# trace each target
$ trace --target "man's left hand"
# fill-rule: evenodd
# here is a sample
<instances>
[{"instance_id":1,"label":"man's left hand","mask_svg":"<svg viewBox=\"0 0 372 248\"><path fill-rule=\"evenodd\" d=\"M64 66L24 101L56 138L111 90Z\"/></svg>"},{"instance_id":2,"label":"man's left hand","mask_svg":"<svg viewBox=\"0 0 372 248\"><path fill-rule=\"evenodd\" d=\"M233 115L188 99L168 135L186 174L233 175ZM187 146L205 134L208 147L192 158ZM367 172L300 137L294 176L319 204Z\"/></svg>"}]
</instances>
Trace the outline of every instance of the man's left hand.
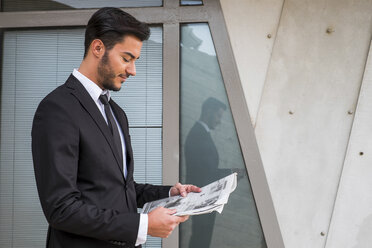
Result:
<instances>
[{"instance_id":1,"label":"man's left hand","mask_svg":"<svg viewBox=\"0 0 372 248\"><path fill-rule=\"evenodd\" d=\"M178 183L171 188L170 192L170 196L173 196L180 195L183 197L187 196L187 194L191 192L195 192L197 193L201 192L201 189L199 187L192 185L185 185Z\"/></svg>"}]
</instances>

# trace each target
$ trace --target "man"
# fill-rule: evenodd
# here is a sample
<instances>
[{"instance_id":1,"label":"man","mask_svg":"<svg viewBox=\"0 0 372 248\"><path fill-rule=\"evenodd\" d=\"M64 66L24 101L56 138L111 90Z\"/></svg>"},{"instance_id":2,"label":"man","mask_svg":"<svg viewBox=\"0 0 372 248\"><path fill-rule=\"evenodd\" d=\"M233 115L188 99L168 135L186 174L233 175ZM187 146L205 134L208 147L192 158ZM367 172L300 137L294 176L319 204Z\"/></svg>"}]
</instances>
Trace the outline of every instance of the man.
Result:
<instances>
[{"instance_id":1,"label":"man","mask_svg":"<svg viewBox=\"0 0 372 248\"><path fill-rule=\"evenodd\" d=\"M202 105L200 118L191 129L187 136L185 144L186 176L186 182L198 185L206 185L232 173L232 169L219 169L219 155L216 147L210 133L213 130L220 124L222 116L226 108L225 104L213 97L209 97ZM214 212L206 215L192 216L192 233L189 245L190 248L205 248L210 246L216 213Z\"/></svg>"},{"instance_id":2,"label":"man","mask_svg":"<svg viewBox=\"0 0 372 248\"><path fill-rule=\"evenodd\" d=\"M200 192L199 188L192 185L158 186L136 183L133 178L134 165L127 118L124 111L110 98L110 90L118 91L127 78L136 74L135 62L139 58L143 41L149 38L149 27L144 23L140 22L130 15L117 8L104 8L99 10L91 17L86 28L84 58L78 70L74 70L64 85L57 88L42 100L35 114L32 131L32 146L35 174L41 204L49 225L47 241L47 247L59 248L138 247L145 242L147 234L157 237L167 237L179 223L187 220L188 216L180 217L174 216L175 210L159 208L146 215L137 213L137 207L142 207L144 203L166 197L180 194L184 196L189 192Z\"/></svg>"},{"instance_id":3,"label":"man","mask_svg":"<svg viewBox=\"0 0 372 248\"><path fill-rule=\"evenodd\" d=\"M188 134L186 139L185 146L186 174L186 181L196 185L205 185L230 174L232 170L228 169L218 169L219 161L219 155L217 149L211 136L211 132L220 124L222 116L226 108L225 104L213 97L210 97L204 101L202 105L200 118L195 123Z\"/></svg>"}]
</instances>

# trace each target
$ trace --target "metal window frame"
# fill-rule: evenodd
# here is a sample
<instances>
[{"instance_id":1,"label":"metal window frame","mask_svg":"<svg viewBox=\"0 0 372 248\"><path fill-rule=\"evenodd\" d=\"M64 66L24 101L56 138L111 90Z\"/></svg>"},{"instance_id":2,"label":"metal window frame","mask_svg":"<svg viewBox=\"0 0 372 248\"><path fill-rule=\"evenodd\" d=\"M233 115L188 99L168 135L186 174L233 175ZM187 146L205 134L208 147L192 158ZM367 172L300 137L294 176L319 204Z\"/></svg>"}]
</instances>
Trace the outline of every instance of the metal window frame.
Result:
<instances>
[{"instance_id":1,"label":"metal window frame","mask_svg":"<svg viewBox=\"0 0 372 248\"><path fill-rule=\"evenodd\" d=\"M4 55L3 48L3 29L0 28L0 97L1 99L2 91L2 80L3 62L3 53ZM1 12L3 8L2 7L2 0L0 0L0 16L2 12ZM0 110L2 106L1 101L0 100ZM0 140L1 138L1 126L0 128ZM1 145L0 147L1 150ZM1 144L1 141L0 143Z\"/></svg>"},{"instance_id":2,"label":"metal window frame","mask_svg":"<svg viewBox=\"0 0 372 248\"><path fill-rule=\"evenodd\" d=\"M158 24L163 25L163 159L163 183L172 185L179 180L179 147L180 85L180 63L179 56L180 24L204 22L209 24L226 90L243 156L248 173L260 220L268 248L285 248L266 177L249 114L237 68L227 31L226 25L219 0L204 0L203 5L189 6L180 6L180 1L170 0L163 0L163 7L125 8L121 8L142 21L152 24ZM11 29L45 27L68 27L85 26L91 15L98 9L86 9L82 10L40 11L10 12L0 12L0 32L4 29ZM180 246L178 228L169 238L163 240L162 248L171 248ZM1 46L4 40L0 39Z\"/></svg>"}]
</instances>

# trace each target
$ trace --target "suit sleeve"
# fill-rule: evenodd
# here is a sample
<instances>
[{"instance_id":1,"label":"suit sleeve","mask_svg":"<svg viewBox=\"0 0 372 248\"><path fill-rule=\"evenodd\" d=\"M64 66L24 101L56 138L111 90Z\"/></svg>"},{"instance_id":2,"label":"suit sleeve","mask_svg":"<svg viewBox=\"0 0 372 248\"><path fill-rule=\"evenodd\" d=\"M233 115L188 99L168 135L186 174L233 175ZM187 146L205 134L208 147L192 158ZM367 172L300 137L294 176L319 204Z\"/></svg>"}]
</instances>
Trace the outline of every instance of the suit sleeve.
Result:
<instances>
[{"instance_id":1,"label":"suit sleeve","mask_svg":"<svg viewBox=\"0 0 372 248\"><path fill-rule=\"evenodd\" d=\"M34 118L32 130L32 150L35 174L39 196L43 210L47 220L52 227L56 229L80 235L105 240L115 240L122 241L134 244L136 240L139 223L139 214L133 213L126 213L124 214L112 209L100 209L93 205L86 204L81 198L81 193L77 186L77 179L79 155L79 128L72 114L73 110L70 104L61 104L49 99L42 101L37 110Z\"/></svg>"},{"instance_id":2,"label":"suit sleeve","mask_svg":"<svg viewBox=\"0 0 372 248\"><path fill-rule=\"evenodd\" d=\"M164 198L169 197L169 193L171 186L159 186L147 184L139 184L135 183L136 194L137 200L137 206L138 208L142 208L145 203L153 201Z\"/></svg>"}]
</instances>

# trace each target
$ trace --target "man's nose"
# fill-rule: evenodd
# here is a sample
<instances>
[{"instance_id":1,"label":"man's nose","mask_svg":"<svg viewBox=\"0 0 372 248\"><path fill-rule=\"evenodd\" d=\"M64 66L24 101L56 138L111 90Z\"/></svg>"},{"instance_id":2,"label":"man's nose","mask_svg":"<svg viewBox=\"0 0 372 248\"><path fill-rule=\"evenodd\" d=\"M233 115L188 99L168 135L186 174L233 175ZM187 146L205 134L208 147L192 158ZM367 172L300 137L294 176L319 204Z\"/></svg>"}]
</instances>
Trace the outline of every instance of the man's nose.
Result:
<instances>
[{"instance_id":1,"label":"man's nose","mask_svg":"<svg viewBox=\"0 0 372 248\"><path fill-rule=\"evenodd\" d=\"M127 68L127 73L132 76L135 76L136 74L136 67L134 62L133 62L129 64Z\"/></svg>"}]
</instances>

